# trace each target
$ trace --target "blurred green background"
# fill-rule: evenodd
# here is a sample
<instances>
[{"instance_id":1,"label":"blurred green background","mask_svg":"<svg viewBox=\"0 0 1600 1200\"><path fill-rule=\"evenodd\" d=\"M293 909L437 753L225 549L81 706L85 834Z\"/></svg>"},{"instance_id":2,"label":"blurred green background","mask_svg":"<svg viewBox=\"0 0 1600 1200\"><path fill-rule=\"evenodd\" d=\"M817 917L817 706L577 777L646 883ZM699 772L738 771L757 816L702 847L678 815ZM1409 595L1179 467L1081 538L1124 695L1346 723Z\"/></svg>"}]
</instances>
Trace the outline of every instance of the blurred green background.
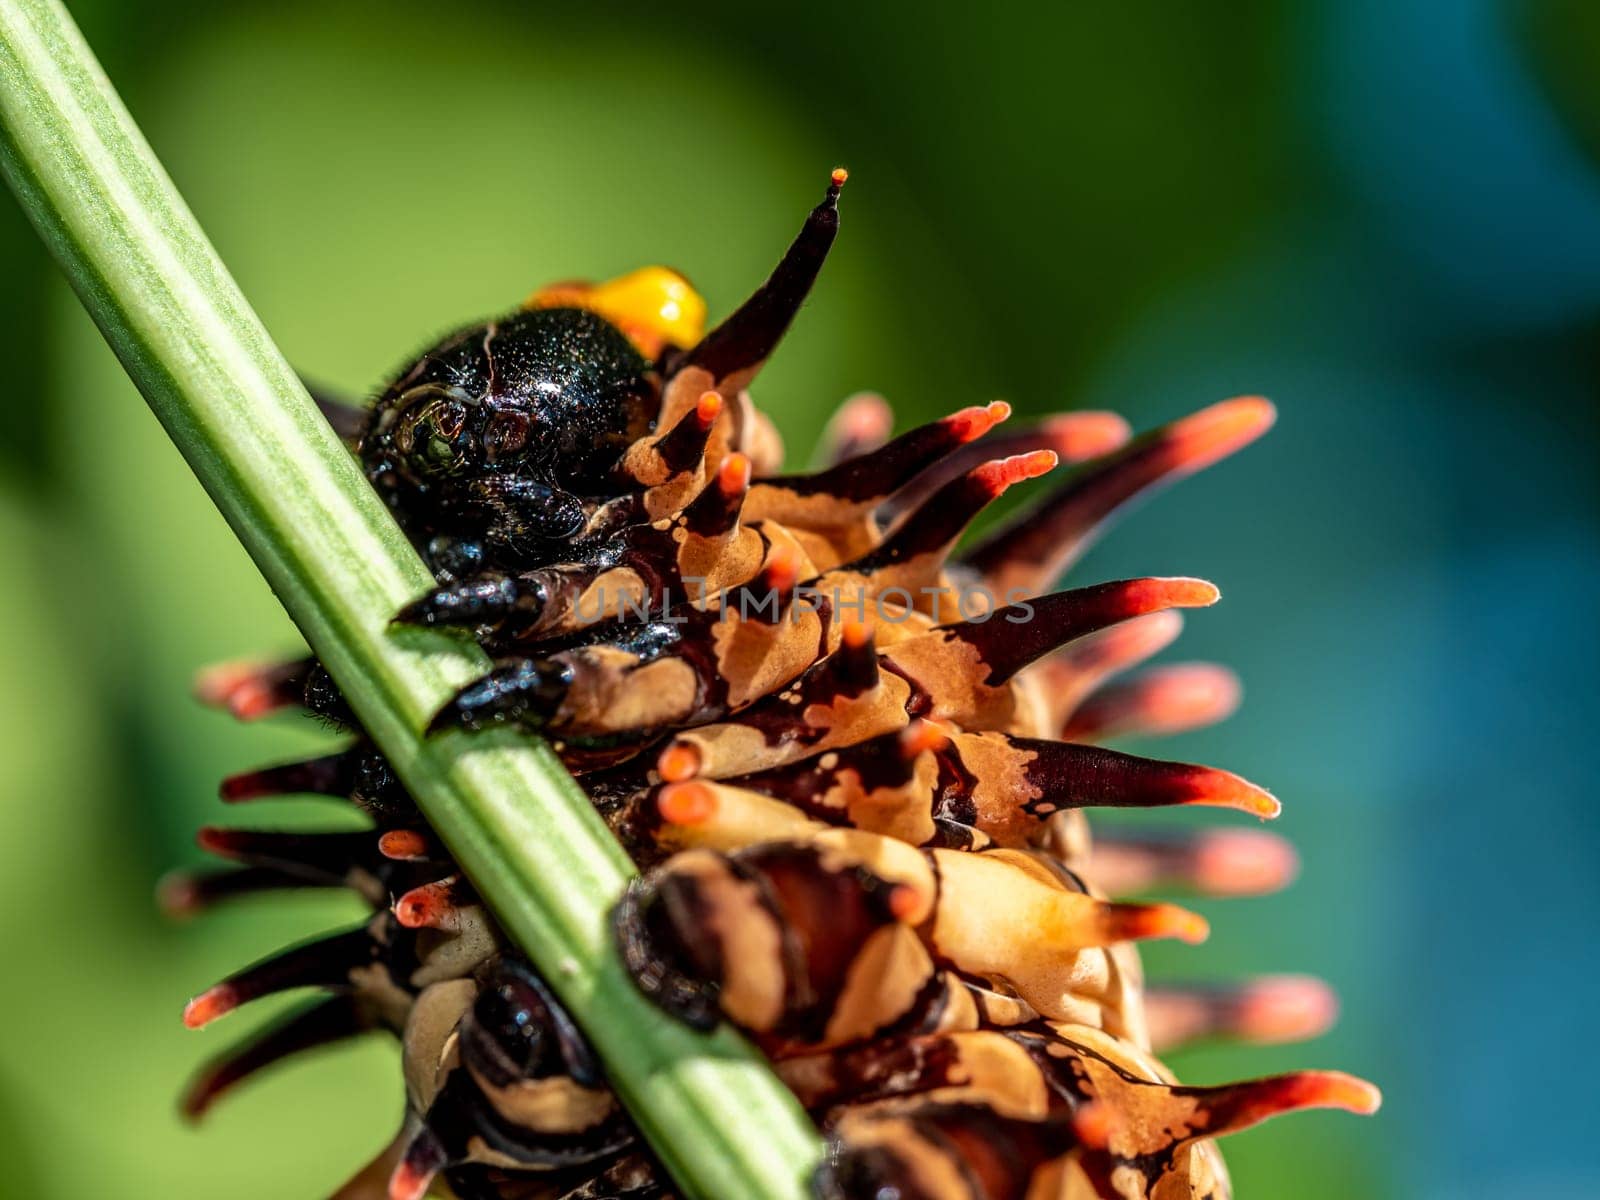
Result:
<instances>
[{"instance_id":1,"label":"blurred green background","mask_svg":"<svg viewBox=\"0 0 1600 1200\"><path fill-rule=\"evenodd\" d=\"M1027 413L1110 406L1143 428L1241 391L1272 395L1283 415L1272 437L1131 519L1074 577L1195 573L1219 582L1226 603L1191 620L1178 656L1231 662L1248 688L1241 716L1157 750L1235 768L1278 792L1304 877L1280 899L1210 903L1212 943L1148 956L1156 976L1312 970L1333 980L1346 1004L1338 1032L1308 1047L1190 1052L1175 1064L1194 1083L1306 1065L1345 1067L1382 1083L1388 1104L1375 1120L1310 1113L1232 1139L1227 1153L1245 1198L1600 1196L1590 1128L1600 831L1588 775L1597 705L1596 317L1600 314L1600 10L1579 0L1373 0L1044 6L699 5L78 0L73 10L205 227L288 355L310 375L359 393L444 328L510 306L540 282L664 262L685 269L722 314L759 282L837 161L852 168L841 239L812 303L756 390L801 459L837 398L867 386L886 393L906 423L999 395ZM322 896L235 907L183 928L157 919L149 895L161 872L191 859L194 827L225 816L212 798L219 775L324 743L304 722L239 728L187 699L194 669L219 658L294 648L296 635L8 202L0 202L0 330L6 367L0 513L7 577L0 604L10 663L0 701L0 945L0 1194L48 1198L322 1196L391 1135L401 1104L392 1048L377 1039L291 1066L222 1106L202 1134L176 1120L173 1099L193 1064L268 1015L254 1010L198 1035L176 1019L189 995L249 957L355 917L354 904ZM345 814L305 801L252 817L336 825Z\"/></svg>"}]
</instances>

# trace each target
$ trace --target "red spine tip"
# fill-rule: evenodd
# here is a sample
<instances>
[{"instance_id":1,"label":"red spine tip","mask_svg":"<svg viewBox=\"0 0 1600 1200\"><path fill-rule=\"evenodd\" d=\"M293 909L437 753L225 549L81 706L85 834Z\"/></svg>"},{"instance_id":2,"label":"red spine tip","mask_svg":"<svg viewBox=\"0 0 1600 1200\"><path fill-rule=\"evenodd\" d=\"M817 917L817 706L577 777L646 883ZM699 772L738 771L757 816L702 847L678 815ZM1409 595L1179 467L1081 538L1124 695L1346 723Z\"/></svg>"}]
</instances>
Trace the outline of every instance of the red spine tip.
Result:
<instances>
[{"instance_id":1,"label":"red spine tip","mask_svg":"<svg viewBox=\"0 0 1600 1200\"><path fill-rule=\"evenodd\" d=\"M702 393L697 402L695 412L695 416L698 423L703 430L708 430L717 418L721 411L723 403L723 399L719 392L709 390Z\"/></svg>"},{"instance_id":2,"label":"red spine tip","mask_svg":"<svg viewBox=\"0 0 1600 1200\"><path fill-rule=\"evenodd\" d=\"M1239 1036L1254 1042L1267 1043L1295 1042L1321 1036L1336 1023L1339 1007L1337 996L1323 980L1305 976L1275 976L1256 980L1245 986L1238 995L1235 1028Z\"/></svg>"},{"instance_id":3,"label":"red spine tip","mask_svg":"<svg viewBox=\"0 0 1600 1200\"><path fill-rule=\"evenodd\" d=\"M224 778L219 786L219 797L226 803L237 803L275 794L266 783L260 771L252 771L235 774Z\"/></svg>"},{"instance_id":4,"label":"red spine tip","mask_svg":"<svg viewBox=\"0 0 1600 1200\"><path fill-rule=\"evenodd\" d=\"M955 441L962 444L976 440L1010 415L1010 405L1002 401L997 401L985 406L979 406L966 408L944 419L944 423Z\"/></svg>"},{"instance_id":5,"label":"red spine tip","mask_svg":"<svg viewBox=\"0 0 1600 1200\"><path fill-rule=\"evenodd\" d=\"M389 1180L387 1194L389 1200L423 1200L431 1184L436 1172L430 1168L416 1165L408 1161L402 1161L395 1169Z\"/></svg>"},{"instance_id":6,"label":"red spine tip","mask_svg":"<svg viewBox=\"0 0 1600 1200\"><path fill-rule=\"evenodd\" d=\"M1235 452L1264 434L1275 422L1276 410L1270 402L1261 397L1245 396L1220 402L1176 422L1167 429L1167 441L1172 461L1181 463L1185 474L1202 469Z\"/></svg>"},{"instance_id":7,"label":"red spine tip","mask_svg":"<svg viewBox=\"0 0 1600 1200\"><path fill-rule=\"evenodd\" d=\"M1383 1099L1381 1090L1370 1082L1341 1073L1331 1072L1326 1075L1321 1094L1330 1107L1338 1107L1359 1115L1372 1115L1381 1108Z\"/></svg>"},{"instance_id":8,"label":"red spine tip","mask_svg":"<svg viewBox=\"0 0 1600 1200\"><path fill-rule=\"evenodd\" d=\"M397 861L412 861L426 857L428 850L428 841L425 835L415 830L397 829L385 832L378 838L378 849L384 857Z\"/></svg>"},{"instance_id":9,"label":"red spine tip","mask_svg":"<svg viewBox=\"0 0 1600 1200\"><path fill-rule=\"evenodd\" d=\"M399 897L393 907L394 915L401 925L407 928L423 928L428 926L427 913L428 903L426 897L417 894L418 888Z\"/></svg>"},{"instance_id":10,"label":"red spine tip","mask_svg":"<svg viewBox=\"0 0 1600 1200\"><path fill-rule=\"evenodd\" d=\"M280 706L272 689L258 681L251 681L240 686L229 696L228 707L231 714L240 721L250 721L258 719L270 713Z\"/></svg>"},{"instance_id":11,"label":"red spine tip","mask_svg":"<svg viewBox=\"0 0 1600 1200\"><path fill-rule=\"evenodd\" d=\"M1251 814L1265 820L1275 819L1281 812L1281 802L1268 791L1232 773L1212 768L1203 768L1195 771L1188 782L1190 793L1182 802L1188 804L1228 808Z\"/></svg>"},{"instance_id":12,"label":"red spine tip","mask_svg":"<svg viewBox=\"0 0 1600 1200\"><path fill-rule=\"evenodd\" d=\"M1298 856L1290 843L1276 835L1257 830L1208 831L1198 837L1194 847L1193 873L1195 886L1203 893L1218 896L1261 895L1281 890L1294 880L1299 868Z\"/></svg>"},{"instance_id":13,"label":"red spine tip","mask_svg":"<svg viewBox=\"0 0 1600 1200\"><path fill-rule=\"evenodd\" d=\"M257 719L294 702L294 690L289 685L293 678L295 664L267 664L255 662L228 662L207 667L197 674L193 685L196 698L207 706L227 709L236 719L247 721Z\"/></svg>"},{"instance_id":14,"label":"red spine tip","mask_svg":"<svg viewBox=\"0 0 1600 1200\"><path fill-rule=\"evenodd\" d=\"M692 781L669 784L661 790L657 800L658 810L663 820L673 825L690 826L701 824L711 819L717 810L717 798L715 792L705 784Z\"/></svg>"},{"instance_id":15,"label":"red spine tip","mask_svg":"<svg viewBox=\"0 0 1600 1200\"><path fill-rule=\"evenodd\" d=\"M850 440L865 443L877 443L887 439L893 428L893 413L882 397L871 393L863 393L852 397L841 410L839 418L840 433Z\"/></svg>"},{"instance_id":16,"label":"red spine tip","mask_svg":"<svg viewBox=\"0 0 1600 1200\"><path fill-rule=\"evenodd\" d=\"M239 853L241 840L236 831L226 828L214 826L203 826L196 832L196 843L203 851L224 857L231 857Z\"/></svg>"},{"instance_id":17,"label":"red spine tip","mask_svg":"<svg viewBox=\"0 0 1600 1200\"><path fill-rule=\"evenodd\" d=\"M398 922L406 928L448 928L455 913L455 907L450 898L450 887L448 883L436 882L418 886L405 893L396 900L392 910Z\"/></svg>"},{"instance_id":18,"label":"red spine tip","mask_svg":"<svg viewBox=\"0 0 1600 1200\"><path fill-rule=\"evenodd\" d=\"M241 999L231 985L223 983L216 985L192 999L186 1006L183 1013L183 1023L190 1029L199 1029L237 1008Z\"/></svg>"},{"instance_id":19,"label":"red spine tip","mask_svg":"<svg viewBox=\"0 0 1600 1200\"><path fill-rule=\"evenodd\" d=\"M1179 908L1170 920L1170 935L1188 944L1198 944L1208 940L1210 932L1209 923L1201 915Z\"/></svg>"},{"instance_id":20,"label":"red spine tip","mask_svg":"<svg viewBox=\"0 0 1600 1200\"><path fill-rule=\"evenodd\" d=\"M725 497L731 499L742 494L748 490L752 476L752 465L749 457L741 453L733 453L724 458L718 469L717 480L719 489Z\"/></svg>"},{"instance_id":21,"label":"red spine tip","mask_svg":"<svg viewBox=\"0 0 1600 1200\"><path fill-rule=\"evenodd\" d=\"M701 751L691 743L673 743L663 750L657 761L657 770L662 780L668 783L682 783L699 775L702 759Z\"/></svg>"},{"instance_id":22,"label":"red spine tip","mask_svg":"<svg viewBox=\"0 0 1600 1200\"><path fill-rule=\"evenodd\" d=\"M1150 609L1170 607L1208 607L1220 600L1221 592L1214 584L1201 579L1185 577L1153 578L1142 581L1151 587L1153 594Z\"/></svg>"},{"instance_id":23,"label":"red spine tip","mask_svg":"<svg viewBox=\"0 0 1600 1200\"><path fill-rule=\"evenodd\" d=\"M1372 1115L1382 1106L1381 1090L1367 1081L1337 1071L1302 1071L1261 1082L1262 1095L1258 1099L1261 1117L1311 1108L1337 1108L1360 1115Z\"/></svg>"},{"instance_id":24,"label":"red spine tip","mask_svg":"<svg viewBox=\"0 0 1600 1200\"><path fill-rule=\"evenodd\" d=\"M1182 613L1174 610L1163 610L1136 618L1105 630L1102 648L1116 652L1110 656L1116 665L1139 662L1158 653L1172 644L1182 632L1184 621Z\"/></svg>"},{"instance_id":25,"label":"red spine tip","mask_svg":"<svg viewBox=\"0 0 1600 1200\"><path fill-rule=\"evenodd\" d=\"M1175 905L1160 903L1156 904L1116 904L1110 906L1115 934L1119 939L1136 940L1159 938L1174 938L1189 944L1199 944L1209 937L1209 924L1201 915Z\"/></svg>"},{"instance_id":26,"label":"red spine tip","mask_svg":"<svg viewBox=\"0 0 1600 1200\"><path fill-rule=\"evenodd\" d=\"M900 744L905 758L908 762L928 751L939 751L950 743L949 731L937 722L926 719L912 721L900 735Z\"/></svg>"},{"instance_id":27,"label":"red spine tip","mask_svg":"<svg viewBox=\"0 0 1600 1200\"><path fill-rule=\"evenodd\" d=\"M1078 672L1098 679L1146 660L1172 644L1182 631L1184 620L1181 611L1163 610L1136 617L1093 633L1064 648L1059 654Z\"/></svg>"},{"instance_id":28,"label":"red spine tip","mask_svg":"<svg viewBox=\"0 0 1600 1200\"><path fill-rule=\"evenodd\" d=\"M915 919L923 906L922 899L915 888L907 885L895 885L888 895L888 907L890 912L897 921L910 924Z\"/></svg>"},{"instance_id":29,"label":"red spine tip","mask_svg":"<svg viewBox=\"0 0 1600 1200\"><path fill-rule=\"evenodd\" d=\"M1124 681L1113 683L1090 696L1073 714L1062 731L1062 737L1071 740L1102 738L1127 733L1149 736L1167 735L1210 725L1227 718L1238 708L1242 692L1238 679L1230 670L1211 663L1161 665Z\"/></svg>"},{"instance_id":30,"label":"red spine tip","mask_svg":"<svg viewBox=\"0 0 1600 1200\"><path fill-rule=\"evenodd\" d=\"M1258 786L1242 781L1243 786L1233 801L1233 805L1264 820L1276 819L1281 813L1283 805L1273 794Z\"/></svg>"},{"instance_id":31,"label":"red spine tip","mask_svg":"<svg viewBox=\"0 0 1600 1200\"><path fill-rule=\"evenodd\" d=\"M1060 414L1043 422L1042 428L1064 461L1079 462L1102 456L1118 449L1130 439L1132 431L1127 421L1115 413L1095 411Z\"/></svg>"},{"instance_id":32,"label":"red spine tip","mask_svg":"<svg viewBox=\"0 0 1600 1200\"><path fill-rule=\"evenodd\" d=\"M1227 668L1205 663L1174 664L1158 668L1151 676L1159 685L1151 690L1150 704L1152 718L1160 720L1164 728L1185 729L1223 719L1237 708L1241 697L1241 688L1237 676Z\"/></svg>"},{"instance_id":33,"label":"red spine tip","mask_svg":"<svg viewBox=\"0 0 1600 1200\"><path fill-rule=\"evenodd\" d=\"M992 498L1001 495L1010 487L1020 482L1041 476L1054 469L1060 460L1053 450L1039 450L986 463L976 469L974 473L980 483Z\"/></svg>"},{"instance_id":34,"label":"red spine tip","mask_svg":"<svg viewBox=\"0 0 1600 1200\"><path fill-rule=\"evenodd\" d=\"M841 628L841 645L852 650L860 650L873 640L873 630L867 622L854 617L846 617Z\"/></svg>"},{"instance_id":35,"label":"red spine tip","mask_svg":"<svg viewBox=\"0 0 1600 1200\"><path fill-rule=\"evenodd\" d=\"M158 882L156 890L156 900L159 910L170 919L185 919L193 916L202 909L201 895L192 878L187 872L173 872Z\"/></svg>"},{"instance_id":36,"label":"red spine tip","mask_svg":"<svg viewBox=\"0 0 1600 1200\"><path fill-rule=\"evenodd\" d=\"M1090 1102L1077 1109L1072 1115L1071 1122L1074 1135L1079 1144L1090 1149L1103 1149L1109 1144L1113 1123L1113 1115L1108 1105L1096 1102Z\"/></svg>"},{"instance_id":37,"label":"red spine tip","mask_svg":"<svg viewBox=\"0 0 1600 1200\"><path fill-rule=\"evenodd\" d=\"M773 547L762 570L762 582L766 590L786 599L799 580L801 565L799 551L786 543Z\"/></svg>"},{"instance_id":38,"label":"red spine tip","mask_svg":"<svg viewBox=\"0 0 1600 1200\"><path fill-rule=\"evenodd\" d=\"M260 664L239 662L228 662L210 665L197 672L192 685L195 698L202 703L214 707L226 706L229 696L242 682L261 670Z\"/></svg>"}]
</instances>

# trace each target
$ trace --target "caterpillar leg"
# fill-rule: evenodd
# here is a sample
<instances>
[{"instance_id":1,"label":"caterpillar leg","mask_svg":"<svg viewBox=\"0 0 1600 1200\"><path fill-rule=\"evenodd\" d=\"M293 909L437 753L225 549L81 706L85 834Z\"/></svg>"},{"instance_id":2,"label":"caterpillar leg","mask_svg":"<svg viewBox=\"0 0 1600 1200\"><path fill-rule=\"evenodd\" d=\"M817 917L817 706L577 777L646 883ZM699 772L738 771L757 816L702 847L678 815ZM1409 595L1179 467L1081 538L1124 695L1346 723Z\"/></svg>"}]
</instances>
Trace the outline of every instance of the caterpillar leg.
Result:
<instances>
[{"instance_id":1,"label":"caterpillar leg","mask_svg":"<svg viewBox=\"0 0 1600 1200\"><path fill-rule=\"evenodd\" d=\"M537 577L487 572L436 588L404 607L395 618L396 622L434 627L472 627L499 623L515 617L536 618L543 610L548 600L548 591Z\"/></svg>"},{"instance_id":2,"label":"caterpillar leg","mask_svg":"<svg viewBox=\"0 0 1600 1200\"><path fill-rule=\"evenodd\" d=\"M504 723L533 730L541 730L566 696L573 681L572 667L551 659L519 658L501 661L490 672L459 691L433 719L429 727L430 734L457 727L474 730Z\"/></svg>"},{"instance_id":3,"label":"caterpillar leg","mask_svg":"<svg viewBox=\"0 0 1600 1200\"><path fill-rule=\"evenodd\" d=\"M507 653L525 643L580 633L606 623L648 620L674 609L704 608L714 595L754 578L767 554L767 539L759 530L739 523L744 499L750 486L751 465L746 455L732 453L724 457L708 485L671 520L626 526L600 544L574 550L574 561L541 566L516 574L492 571L446 582L403 609L396 620L420 624L474 627L488 650Z\"/></svg>"},{"instance_id":4,"label":"caterpillar leg","mask_svg":"<svg viewBox=\"0 0 1600 1200\"><path fill-rule=\"evenodd\" d=\"M439 583L443 584L464 578L484 570L488 555L483 537L440 534L429 538L418 547L425 562Z\"/></svg>"},{"instance_id":5,"label":"caterpillar leg","mask_svg":"<svg viewBox=\"0 0 1600 1200\"><path fill-rule=\"evenodd\" d=\"M474 480L470 487L473 498L492 514L486 533L487 541L515 553L528 553L532 547L571 538L586 526L587 514L579 498L539 480L498 476Z\"/></svg>"}]
</instances>

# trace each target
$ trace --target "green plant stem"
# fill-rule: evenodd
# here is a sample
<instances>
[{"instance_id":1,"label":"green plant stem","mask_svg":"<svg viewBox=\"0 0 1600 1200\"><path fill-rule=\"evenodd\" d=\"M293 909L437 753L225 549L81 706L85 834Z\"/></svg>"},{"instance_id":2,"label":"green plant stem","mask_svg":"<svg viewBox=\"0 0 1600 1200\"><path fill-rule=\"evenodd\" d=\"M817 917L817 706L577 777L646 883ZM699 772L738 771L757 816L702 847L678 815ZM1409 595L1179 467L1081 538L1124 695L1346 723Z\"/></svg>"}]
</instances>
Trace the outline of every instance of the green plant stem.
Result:
<instances>
[{"instance_id":1,"label":"green plant stem","mask_svg":"<svg viewBox=\"0 0 1600 1200\"><path fill-rule=\"evenodd\" d=\"M421 736L427 718L457 688L489 665L478 647L442 635L391 631L390 616L432 583L430 575L319 413L210 246L67 14L56 0L0 0L0 167L110 345L358 715L495 914L583 1024L632 1114L687 1195L710 1200L799 1197L819 1149L810 1124L755 1051L734 1035L699 1036L666 1019L631 987L610 944L607 913L633 870L630 862L546 744L514 734Z\"/></svg>"}]
</instances>

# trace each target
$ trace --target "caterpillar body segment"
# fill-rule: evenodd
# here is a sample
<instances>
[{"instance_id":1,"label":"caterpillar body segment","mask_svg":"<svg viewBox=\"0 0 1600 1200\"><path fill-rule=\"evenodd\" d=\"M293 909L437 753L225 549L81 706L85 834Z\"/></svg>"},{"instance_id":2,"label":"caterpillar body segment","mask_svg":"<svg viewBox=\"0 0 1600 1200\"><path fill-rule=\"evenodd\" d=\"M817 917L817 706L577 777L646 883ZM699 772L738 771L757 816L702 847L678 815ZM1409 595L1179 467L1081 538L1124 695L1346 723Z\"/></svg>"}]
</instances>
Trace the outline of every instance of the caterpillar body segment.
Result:
<instances>
[{"instance_id":1,"label":"caterpillar body segment","mask_svg":"<svg viewBox=\"0 0 1600 1200\"><path fill-rule=\"evenodd\" d=\"M970 733L921 717L898 730L768 770L703 783L709 788L703 821L742 801L737 792L751 793L785 803L817 823L852 826L919 845L1027 847L1039 839L1045 823L1057 813L1099 806L1125 808L1199 805L1234 809L1269 820L1281 807L1273 795L1231 773L1206 767L1143 758L1097 747L992 732ZM693 742L671 744L662 757L685 778L702 776L703 760ZM634 807L649 810L649 798L641 795Z\"/></svg>"},{"instance_id":2,"label":"caterpillar body segment","mask_svg":"<svg viewBox=\"0 0 1600 1200\"><path fill-rule=\"evenodd\" d=\"M846 830L822 830L807 838L765 843L730 855L702 850L683 853L635 888L618 913L618 931L629 966L670 1005L660 974L693 1024L709 1025L717 1010L752 1034L826 1046L881 1032L901 1021L944 968L1021 1001L1018 1011L1142 1032L1143 1020L1125 963L1110 951L1120 942L1151 937L1204 938L1205 922L1173 905L1114 904L1079 891L1048 866L1018 851L916 851L892 839Z\"/></svg>"}]
</instances>

